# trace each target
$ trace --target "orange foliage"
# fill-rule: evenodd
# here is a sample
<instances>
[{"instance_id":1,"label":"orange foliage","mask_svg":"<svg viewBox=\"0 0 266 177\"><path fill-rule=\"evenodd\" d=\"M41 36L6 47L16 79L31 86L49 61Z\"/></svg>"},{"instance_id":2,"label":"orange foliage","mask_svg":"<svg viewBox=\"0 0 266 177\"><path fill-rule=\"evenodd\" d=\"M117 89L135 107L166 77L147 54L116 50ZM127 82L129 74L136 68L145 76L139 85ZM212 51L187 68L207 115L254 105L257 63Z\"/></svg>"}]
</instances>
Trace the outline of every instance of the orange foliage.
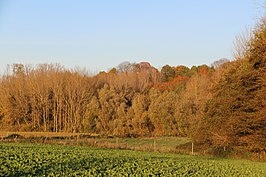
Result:
<instances>
[{"instance_id":1,"label":"orange foliage","mask_svg":"<svg viewBox=\"0 0 266 177\"><path fill-rule=\"evenodd\" d=\"M170 81L161 83L158 83L153 87L162 91L168 90L169 91L175 90L177 86L183 83L183 81L185 81L189 78L186 76L177 76L177 77Z\"/></svg>"},{"instance_id":2,"label":"orange foliage","mask_svg":"<svg viewBox=\"0 0 266 177\"><path fill-rule=\"evenodd\" d=\"M208 66L204 65L200 67L198 73L201 75L207 75L209 73L209 69Z\"/></svg>"}]
</instances>

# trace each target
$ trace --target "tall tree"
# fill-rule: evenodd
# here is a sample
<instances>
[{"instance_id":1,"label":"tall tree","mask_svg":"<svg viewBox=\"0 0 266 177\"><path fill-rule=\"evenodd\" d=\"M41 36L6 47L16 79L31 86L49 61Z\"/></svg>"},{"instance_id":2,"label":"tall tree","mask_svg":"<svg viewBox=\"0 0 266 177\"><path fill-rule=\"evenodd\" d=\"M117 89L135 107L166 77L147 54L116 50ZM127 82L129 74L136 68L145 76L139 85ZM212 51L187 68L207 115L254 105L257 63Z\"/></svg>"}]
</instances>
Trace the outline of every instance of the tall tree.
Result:
<instances>
[{"instance_id":1,"label":"tall tree","mask_svg":"<svg viewBox=\"0 0 266 177\"><path fill-rule=\"evenodd\" d=\"M266 84L265 80L266 74L266 52L265 48L266 44L266 20L262 19L261 23L257 27L252 37L246 46L243 58L237 60L230 65L226 70L220 81L214 90L213 97L209 102L203 124L202 125L204 136L197 140L207 143L215 147L227 147L239 150L246 150L256 152L266 151L266 119L265 115L266 99L265 94Z\"/></svg>"}]
</instances>

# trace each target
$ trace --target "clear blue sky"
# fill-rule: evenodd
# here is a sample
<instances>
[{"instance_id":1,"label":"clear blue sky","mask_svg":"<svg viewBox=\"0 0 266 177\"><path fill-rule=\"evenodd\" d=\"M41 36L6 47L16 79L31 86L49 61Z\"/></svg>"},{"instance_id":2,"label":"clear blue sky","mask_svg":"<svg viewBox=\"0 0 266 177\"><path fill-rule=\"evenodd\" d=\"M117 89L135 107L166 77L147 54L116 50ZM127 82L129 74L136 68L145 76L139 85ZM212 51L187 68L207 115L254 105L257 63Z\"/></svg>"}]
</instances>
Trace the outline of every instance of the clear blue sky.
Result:
<instances>
[{"instance_id":1,"label":"clear blue sky","mask_svg":"<svg viewBox=\"0 0 266 177\"><path fill-rule=\"evenodd\" d=\"M263 4L263 0L148 0L0 0L0 69L5 68L7 64L18 63L30 64L47 63L59 63L68 67L80 66L85 67L92 71L107 70L124 61L136 62L147 61L158 68L166 64L173 65L184 65L188 66L204 64L210 64L214 61L224 57L232 59L233 43L235 36L239 34L247 27L252 27L263 13L263 8L259 5Z\"/></svg>"}]
</instances>

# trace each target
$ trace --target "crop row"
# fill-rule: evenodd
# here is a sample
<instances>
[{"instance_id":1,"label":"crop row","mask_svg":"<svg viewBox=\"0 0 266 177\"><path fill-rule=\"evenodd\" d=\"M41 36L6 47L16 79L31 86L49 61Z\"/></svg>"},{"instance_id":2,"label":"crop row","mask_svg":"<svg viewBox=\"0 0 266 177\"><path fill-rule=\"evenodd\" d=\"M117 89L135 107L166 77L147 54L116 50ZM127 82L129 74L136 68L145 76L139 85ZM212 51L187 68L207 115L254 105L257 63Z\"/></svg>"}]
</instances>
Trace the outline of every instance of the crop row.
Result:
<instances>
[{"instance_id":1,"label":"crop row","mask_svg":"<svg viewBox=\"0 0 266 177\"><path fill-rule=\"evenodd\" d=\"M13 144L15 143L8 144L0 143L0 176L266 176L266 164L246 161L234 160L216 159L170 154L153 153L123 150L96 149L85 147L76 147L56 145Z\"/></svg>"}]
</instances>

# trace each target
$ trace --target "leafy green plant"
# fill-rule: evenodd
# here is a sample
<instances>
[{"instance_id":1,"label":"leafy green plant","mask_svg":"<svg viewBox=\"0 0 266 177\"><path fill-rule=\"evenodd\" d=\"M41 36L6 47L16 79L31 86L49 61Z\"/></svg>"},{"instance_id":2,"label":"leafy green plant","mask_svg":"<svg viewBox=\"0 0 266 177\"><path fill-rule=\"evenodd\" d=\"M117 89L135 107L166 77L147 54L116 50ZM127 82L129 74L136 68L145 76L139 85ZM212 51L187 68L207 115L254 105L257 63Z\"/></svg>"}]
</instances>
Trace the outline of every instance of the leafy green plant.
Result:
<instances>
[{"instance_id":1,"label":"leafy green plant","mask_svg":"<svg viewBox=\"0 0 266 177\"><path fill-rule=\"evenodd\" d=\"M240 160L215 159L205 157L189 156L173 154L164 154L124 150L104 149L100 149L84 147L79 147L56 145L17 144L13 143L8 144L0 143L0 176L266 176L266 163L262 163Z\"/></svg>"}]
</instances>

